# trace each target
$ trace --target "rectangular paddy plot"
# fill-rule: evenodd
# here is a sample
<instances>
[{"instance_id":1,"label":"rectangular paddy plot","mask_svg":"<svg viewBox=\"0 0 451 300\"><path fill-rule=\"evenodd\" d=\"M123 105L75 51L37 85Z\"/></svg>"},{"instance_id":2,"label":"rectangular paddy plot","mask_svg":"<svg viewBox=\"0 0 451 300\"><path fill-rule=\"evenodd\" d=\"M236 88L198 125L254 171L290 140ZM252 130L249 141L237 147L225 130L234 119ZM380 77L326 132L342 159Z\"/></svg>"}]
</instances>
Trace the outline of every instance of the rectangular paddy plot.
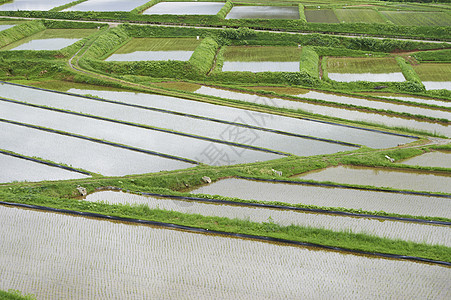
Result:
<instances>
[{"instance_id":1,"label":"rectangular paddy plot","mask_svg":"<svg viewBox=\"0 0 451 300\"><path fill-rule=\"evenodd\" d=\"M377 23L382 24L387 22L376 10L370 9L335 9L335 13L340 23Z\"/></svg>"},{"instance_id":2,"label":"rectangular paddy plot","mask_svg":"<svg viewBox=\"0 0 451 300\"><path fill-rule=\"evenodd\" d=\"M200 43L201 41L194 38L135 38L120 48L113 54L106 59L106 61L127 61L164 60L162 61L171 60L186 61L190 59L195 49Z\"/></svg>"},{"instance_id":3,"label":"rectangular paddy plot","mask_svg":"<svg viewBox=\"0 0 451 300\"><path fill-rule=\"evenodd\" d=\"M0 206L0 271L2 275L0 290L16 289L25 294L32 293L39 299L49 298L82 299L179 299L183 298L200 299L264 299L333 298L340 295L346 298L381 298L399 297L404 299L422 297L447 299L450 295L449 284L451 269L446 267L407 261L359 256L328 251L324 251L237 239L119 223Z\"/></svg>"},{"instance_id":4,"label":"rectangular paddy plot","mask_svg":"<svg viewBox=\"0 0 451 300\"><path fill-rule=\"evenodd\" d=\"M421 191L436 192L451 193L451 175L444 175L421 173L412 171L363 167L347 166L338 166L309 172L299 175L298 178L319 181L326 181L349 184L383 187L388 187L398 189Z\"/></svg>"},{"instance_id":5,"label":"rectangular paddy plot","mask_svg":"<svg viewBox=\"0 0 451 300\"><path fill-rule=\"evenodd\" d=\"M304 11L307 22L314 23L339 23L339 21L337 17L332 9L319 9L315 10L311 9L307 9Z\"/></svg>"},{"instance_id":6,"label":"rectangular paddy plot","mask_svg":"<svg viewBox=\"0 0 451 300\"><path fill-rule=\"evenodd\" d=\"M399 66L394 58L355 58L327 57L327 67L328 77L332 80L343 82L361 81L380 82L395 82L406 81Z\"/></svg>"},{"instance_id":7,"label":"rectangular paddy plot","mask_svg":"<svg viewBox=\"0 0 451 300\"><path fill-rule=\"evenodd\" d=\"M0 130L2 133L2 138L0 144L1 148L31 157L38 157L47 160L68 165L74 168L84 169L88 171L110 176L122 176L130 174L140 174L192 167L195 165L179 161L120 148L76 138L3 122L0 122Z\"/></svg>"},{"instance_id":8,"label":"rectangular paddy plot","mask_svg":"<svg viewBox=\"0 0 451 300\"><path fill-rule=\"evenodd\" d=\"M298 6L291 6L293 7L285 6L234 6L227 15L225 19L299 19L299 10Z\"/></svg>"},{"instance_id":9,"label":"rectangular paddy plot","mask_svg":"<svg viewBox=\"0 0 451 300\"><path fill-rule=\"evenodd\" d=\"M334 207L340 207L352 209L360 209L366 211L384 211L388 213L400 214L416 216L427 216L434 217L451 218L451 203L449 198L417 195L384 192L363 190L334 187L325 187L300 184L277 183L230 178L217 181L211 184L200 187L190 191L192 194L201 194L218 195L226 197L248 200L254 200L295 204L313 205L321 207L329 207L332 211Z\"/></svg>"},{"instance_id":10,"label":"rectangular paddy plot","mask_svg":"<svg viewBox=\"0 0 451 300\"><path fill-rule=\"evenodd\" d=\"M150 0L132 0L134 1L126 0L88 0L78 4L64 10L62 11L130 11L137 7L142 5L148 2Z\"/></svg>"},{"instance_id":11,"label":"rectangular paddy plot","mask_svg":"<svg viewBox=\"0 0 451 300\"><path fill-rule=\"evenodd\" d=\"M228 46L225 51L224 56L224 61L222 71L239 71L262 72L299 72L300 68L299 60L300 60L301 49L296 47L274 47L266 46L256 47L234 46Z\"/></svg>"},{"instance_id":12,"label":"rectangular paddy plot","mask_svg":"<svg viewBox=\"0 0 451 300\"><path fill-rule=\"evenodd\" d=\"M269 221L282 226L296 225L296 226L320 228L341 232L346 232L363 233L386 238L403 240L415 242L451 246L451 228L447 226L412 223L374 219L360 218L304 212L266 208L249 207L233 205L206 203L191 201L185 201L166 198L158 198L111 191L105 191L95 193L87 196L85 200L96 202L104 202L112 204L117 204L146 205L152 209L160 209L168 211L174 211L187 214L198 214L205 216L221 217L231 219L247 220L251 222L263 223Z\"/></svg>"},{"instance_id":13,"label":"rectangular paddy plot","mask_svg":"<svg viewBox=\"0 0 451 300\"><path fill-rule=\"evenodd\" d=\"M87 37L97 31L96 29L47 29L33 35L17 41L6 46L0 49L1 50L59 50L71 45L83 38Z\"/></svg>"},{"instance_id":14,"label":"rectangular paddy plot","mask_svg":"<svg viewBox=\"0 0 451 300\"><path fill-rule=\"evenodd\" d=\"M451 18L448 13L440 12L424 12L402 11L380 11L388 20L392 22L396 25L413 26L451 26Z\"/></svg>"},{"instance_id":15,"label":"rectangular paddy plot","mask_svg":"<svg viewBox=\"0 0 451 300\"><path fill-rule=\"evenodd\" d=\"M369 95L372 95L390 99L398 99L403 101L418 102L416 103L426 104L451 108L451 101L429 98L424 98L416 96L412 96L403 94L394 94L376 93L372 93Z\"/></svg>"},{"instance_id":16,"label":"rectangular paddy plot","mask_svg":"<svg viewBox=\"0 0 451 300\"><path fill-rule=\"evenodd\" d=\"M344 141L350 143L366 145L373 148L385 148L395 146L399 144L412 142L414 139L378 132L362 130L357 128L345 127L339 125L287 117L218 105L203 102L165 96L139 93L90 90L70 89L69 92L80 94L87 94L96 95L102 98L116 100L116 101L168 110L222 120L229 122L236 122L269 129L273 129L295 134L306 135L326 139ZM22 88L18 90L3 84L4 90L0 93L7 97L14 97L26 91ZM214 91L224 91L203 87L196 92L200 93ZM242 94L237 93L239 98L259 97L251 94Z\"/></svg>"},{"instance_id":17,"label":"rectangular paddy plot","mask_svg":"<svg viewBox=\"0 0 451 300\"><path fill-rule=\"evenodd\" d=\"M217 2L161 2L154 5L148 9L143 12L143 14L152 15L215 15L221 10L225 3Z\"/></svg>"},{"instance_id":18,"label":"rectangular paddy plot","mask_svg":"<svg viewBox=\"0 0 451 300\"><path fill-rule=\"evenodd\" d=\"M42 11L46 11L59 6L73 2L73 0L14 0L1 5L0 6L0 11L11 11L26 10L30 11L33 10Z\"/></svg>"},{"instance_id":19,"label":"rectangular paddy plot","mask_svg":"<svg viewBox=\"0 0 451 300\"><path fill-rule=\"evenodd\" d=\"M436 89L444 89L451 90L451 63L422 63L421 64L415 65L413 67L415 71L421 79L427 90Z\"/></svg>"},{"instance_id":20,"label":"rectangular paddy plot","mask_svg":"<svg viewBox=\"0 0 451 300\"><path fill-rule=\"evenodd\" d=\"M40 163L7 155L0 153L0 167L2 171L0 173L0 183L20 181L27 181L31 182L49 180L56 180L77 179L86 178L90 176L75 172L74 172Z\"/></svg>"},{"instance_id":21,"label":"rectangular paddy plot","mask_svg":"<svg viewBox=\"0 0 451 300\"><path fill-rule=\"evenodd\" d=\"M14 24L1 24L0 22L0 31L1 31L11 28L15 26Z\"/></svg>"},{"instance_id":22,"label":"rectangular paddy plot","mask_svg":"<svg viewBox=\"0 0 451 300\"><path fill-rule=\"evenodd\" d=\"M209 146L210 142L193 138L109 122L68 114L6 102L0 100L0 117L22 123L29 123L40 126L97 138L148 150L161 152L197 160L205 147ZM198 135L231 142L241 143L252 146L266 148L304 156L335 153L341 151L354 150L358 148L331 143L281 134L205 120L191 118L170 114L150 111L142 117L153 121L147 123L158 126ZM229 146L217 143L213 143L218 149L231 151L237 155L229 154L230 158L239 162L245 162L251 159L245 152L261 158L265 158L249 149ZM235 158L238 154L243 155L243 159ZM129 113L133 115L133 108ZM128 107L124 109L128 113ZM186 145L190 145L187 150Z\"/></svg>"},{"instance_id":23,"label":"rectangular paddy plot","mask_svg":"<svg viewBox=\"0 0 451 300\"><path fill-rule=\"evenodd\" d=\"M402 113L406 113L426 116L436 118L451 120L451 111L432 109L422 107L418 107L410 105L406 105L399 103L381 101L370 99L360 98L342 95L333 94L314 91L309 91L308 93L302 94L297 95L298 97L312 99L317 99L337 103L361 106L366 107L383 110L387 110Z\"/></svg>"},{"instance_id":24,"label":"rectangular paddy plot","mask_svg":"<svg viewBox=\"0 0 451 300\"><path fill-rule=\"evenodd\" d=\"M414 165L430 167L434 167L451 168L451 152L446 152L434 151L417 156L408 159L400 162L400 163L410 165Z\"/></svg>"},{"instance_id":25,"label":"rectangular paddy plot","mask_svg":"<svg viewBox=\"0 0 451 300\"><path fill-rule=\"evenodd\" d=\"M439 133L446 136L451 137L451 127L447 125L420 121L405 118L389 116L375 113L371 113L354 110L323 105L308 103L300 101L265 97L252 94L234 92L226 90L207 87L203 86L195 93L220 97L230 99L248 102L275 107L281 107L289 109L300 110L316 114L340 118L344 120L349 120L362 121L374 124L382 124L387 126L402 127L431 132ZM340 133L335 139L346 140Z\"/></svg>"}]
</instances>

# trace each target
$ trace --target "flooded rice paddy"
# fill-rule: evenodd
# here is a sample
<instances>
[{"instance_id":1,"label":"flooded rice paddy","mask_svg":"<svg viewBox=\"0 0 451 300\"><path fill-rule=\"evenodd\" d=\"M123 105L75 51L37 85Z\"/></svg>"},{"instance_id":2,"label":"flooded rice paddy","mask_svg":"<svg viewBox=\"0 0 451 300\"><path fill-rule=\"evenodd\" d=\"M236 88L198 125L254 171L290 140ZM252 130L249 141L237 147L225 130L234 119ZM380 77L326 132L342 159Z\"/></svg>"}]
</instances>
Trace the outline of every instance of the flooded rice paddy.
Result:
<instances>
[{"instance_id":1,"label":"flooded rice paddy","mask_svg":"<svg viewBox=\"0 0 451 300\"><path fill-rule=\"evenodd\" d=\"M298 97L328 101L338 103L354 105L361 106L378 109L388 110L403 113L403 112L413 114L421 115L430 117L446 119L451 121L451 111L445 111L434 109L430 109L421 107L417 107L410 105L406 105L399 103L387 102L354 97L348 96L325 93L314 91L309 91L308 93L302 94L297 95Z\"/></svg>"},{"instance_id":2,"label":"flooded rice paddy","mask_svg":"<svg viewBox=\"0 0 451 300\"><path fill-rule=\"evenodd\" d=\"M2 31L13 27L16 25L4 25L0 24L0 31Z\"/></svg>"},{"instance_id":3,"label":"flooded rice paddy","mask_svg":"<svg viewBox=\"0 0 451 300\"><path fill-rule=\"evenodd\" d=\"M0 11L8 11L29 10L46 11L58 6L60 6L74 1L72 0L14 0L1 5L0 6Z\"/></svg>"},{"instance_id":4,"label":"flooded rice paddy","mask_svg":"<svg viewBox=\"0 0 451 300\"><path fill-rule=\"evenodd\" d=\"M111 299L140 298L236 298L255 299L310 298L332 298L337 296L364 298L387 297L413 298L417 297L440 298L449 298L449 280L451 268L407 261L367 257L259 242L134 225L5 207L0 207L0 269L2 276L0 289L15 289L36 295L38 299L49 298L84 299L107 298Z\"/></svg>"},{"instance_id":5,"label":"flooded rice paddy","mask_svg":"<svg viewBox=\"0 0 451 300\"><path fill-rule=\"evenodd\" d=\"M451 176L447 175L430 174L420 173L412 171L402 170L391 170L376 168L372 168L349 166L338 166L305 173L298 176L298 178L319 181L327 181L350 184L375 186L380 187L389 187L397 189L402 189L420 191L451 193Z\"/></svg>"},{"instance_id":6,"label":"flooded rice paddy","mask_svg":"<svg viewBox=\"0 0 451 300\"><path fill-rule=\"evenodd\" d=\"M425 104L440 106L444 107L451 108L451 101L427 98L422 98L415 96L408 96L401 94L397 95L373 94L371 95L373 95L385 98L393 99L397 99L407 101L415 102Z\"/></svg>"},{"instance_id":7,"label":"flooded rice paddy","mask_svg":"<svg viewBox=\"0 0 451 300\"><path fill-rule=\"evenodd\" d=\"M86 197L86 200L96 202L102 201L112 204L143 204L148 206L152 209L159 209L190 214L199 214L205 216L223 217L231 219L249 220L251 222L271 222L283 226L293 225L327 229L340 232L341 231L345 232L362 233L393 239L399 239L422 243L451 246L451 237L449 234L451 229L447 226L412 223L384 220L384 221L372 219L302 212L296 211L229 205L176 200L172 199L151 197L111 191L97 192Z\"/></svg>"},{"instance_id":8,"label":"flooded rice paddy","mask_svg":"<svg viewBox=\"0 0 451 300\"><path fill-rule=\"evenodd\" d=\"M313 205L323 207L342 207L352 209L358 209L366 211L384 211L388 213L402 214L416 216L423 216L451 218L451 203L449 198L372 191L331 187L323 187L307 185L279 183L230 178L217 181L211 184L200 187L190 191L192 194L203 194L216 195L247 200L255 200L273 202L281 202L291 204L296 204Z\"/></svg>"},{"instance_id":9,"label":"flooded rice paddy","mask_svg":"<svg viewBox=\"0 0 451 300\"><path fill-rule=\"evenodd\" d=\"M225 3L217 2L161 2L154 5L148 9L143 12L143 14L154 15L215 15L221 10Z\"/></svg>"},{"instance_id":10,"label":"flooded rice paddy","mask_svg":"<svg viewBox=\"0 0 451 300\"><path fill-rule=\"evenodd\" d=\"M405 160L404 160L399 163L410 165L414 165L432 167L436 167L451 168L451 153L447 152L443 152L436 151L427 153Z\"/></svg>"},{"instance_id":11,"label":"flooded rice paddy","mask_svg":"<svg viewBox=\"0 0 451 300\"><path fill-rule=\"evenodd\" d=\"M70 89L69 92L80 94L87 94L96 95L106 99L110 99L127 103L169 110L217 119L232 122L242 123L264 128L275 129L296 134L300 134L333 140L339 140L356 144L362 144L374 148L386 148L413 141L414 139L370 131L324 123L285 117L281 116L218 105L203 102L165 96L148 94L127 92L118 92L94 90L90 90ZM10 86L2 85L6 88L3 93L5 97L14 97L14 95L25 95L28 89L19 87L15 93L16 89ZM210 91L209 87L203 87L196 92ZM247 97L259 97L251 94L243 94ZM35 93L32 89L29 93Z\"/></svg>"},{"instance_id":12,"label":"flooded rice paddy","mask_svg":"<svg viewBox=\"0 0 451 300\"><path fill-rule=\"evenodd\" d=\"M299 19L299 10L298 6L289 7L287 6L234 6L227 15L225 19Z\"/></svg>"},{"instance_id":13,"label":"flooded rice paddy","mask_svg":"<svg viewBox=\"0 0 451 300\"><path fill-rule=\"evenodd\" d=\"M30 182L48 180L55 180L78 179L90 177L79 173L70 171L60 168L50 166L32 161L11 156L0 153L0 169L2 170L0 173L0 183L20 181L26 181Z\"/></svg>"},{"instance_id":14,"label":"flooded rice paddy","mask_svg":"<svg viewBox=\"0 0 451 300\"><path fill-rule=\"evenodd\" d=\"M436 123L425 122L384 115L328 106L308 103L300 101L282 99L278 98L272 98L260 96L253 94L242 93L207 87L202 87L195 92L197 93L225 98L260 104L269 106L286 108L291 109L298 109L317 114L340 118L346 120L363 121L375 124L383 124L387 126L402 127L438 133L450 137L451 135L451 127L449 126Z\"/></svg>"},{"instance_id":15,"label":"flooded rice paddy","mask_svg":"<svg viewBox=\"0 0 451 300\"><path fill-rule=\"evenodd\" d=\"M77 4L62 11L129 11L148 2L148 0L136 0L132 1L128 0L87 0L87 1Z\"/></svg>"},{"instance_id":16,"label":"flooded rice paddy","mask_svg":"<svg viewBox=\"0 0 451 300\"><path fill-rule=\"evenodd\" d=\"M426 89L427 90L431 90L442 89L451 90L451 81L422 81Z\"/></svg>"},{"instance_id":17,"label":"flooded rice paddy","mask_svg":"<svg viewBox=\"0 0 451 300\"><path fill-rule=\"evenodd\" d=\"M332 80L342 82L366 81L373 82L401 82L406 80L401 72L389 73L335 73L329 72L328 77Z\"/></svg>"},{"instance_id":18,"label":"flooded rice paddy","mask_svg":"<svg viewBox=\"0 0 451 300\"><path fill-rule=\"evenodd\" d=\"M54 39L35 39L8 50L59 50L71 45L80 40L80 39L57 38L52 38Z\"/></svg>"},{"instance_id":19,"label":"flooded rice paddy","mask_svg":"<svg viewBox=\"0 0 451 300\"><path fill-rule=\"evenodd\" d=\"M128 150L94 142L17 125L0 122L0 129L2 133L1 147L6 150L12 151L27 156L40 158L82 169L108 176L122 176L130 174L138 174L171 170L193 167L195 165L179 161Z\"/></svg>"}]
</instances>

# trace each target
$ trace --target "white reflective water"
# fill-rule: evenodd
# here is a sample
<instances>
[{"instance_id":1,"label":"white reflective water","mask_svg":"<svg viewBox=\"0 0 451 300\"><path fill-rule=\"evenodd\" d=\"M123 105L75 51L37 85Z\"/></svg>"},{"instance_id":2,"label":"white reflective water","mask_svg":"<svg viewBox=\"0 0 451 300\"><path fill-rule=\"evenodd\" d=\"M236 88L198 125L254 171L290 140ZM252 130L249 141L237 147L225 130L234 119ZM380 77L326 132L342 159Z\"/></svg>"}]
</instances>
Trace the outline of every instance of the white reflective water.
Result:
<instances>
[{"instance_id":1,"label":"white reflective water","mask_svg":"<svg viewBox=\"0 0 451 300\"><path fill-rule=\"evenodd\" d=\"M450 268L408 261L359 256L335 252L315 250L212 235L207 235L77 217L0 206L0 268L2 276L0 286L1 290L16 289L25 294L32 293L39 299L257 299L330 299L338 297L362 299L387 298L410 299L414 298L447 299L451 296L449 288Z\"/></svg>"},{"instance_id":2,"label":"white reflective water","mask_svg":"<svg viewBox=\"0 0 451 300\"><path fill-rule=\"evenodd\" d=\"M451 168L451 153L447 152L443 152L435 151L416 156L408 159L400 162L400 163L410 165L416 165L421 166L434 167Z\"/></svg>"},{"instance_id":3,"label":"white reflective water","mask_svg":"<svg viewBox=\"0 0 451 300\"><path fill-rule=\"evenodd\" d=\"M63 5L74 1L72 0L12 0L14 1L0 5L0 11L8 11L27 10L32 11L30 10L44 11L49 10L55 7Z\"/></svg>"},{"instance_id":4,"label":"white reflective water","mask_svg":"<svg viewBox=\"0 0 451 300\"><path fill-rule=\"evenodd\" d=\"M242 72L247 71L256 73L257 72L299 72L299 62L274 62L270 61L254 62L230 61L224 61L222 69L223 72L230 71L237 71Z\"/></svg>"},{"instance_id":5,"label":"white reflective water","mask_svg":"<svg viewBox=\"0 0 451 300\"><path fill-rule=\"evenodd\" d=\"M164 61L171 60L184 61L188 61L192 55L194 51L135 51L137 52L127 53L113 54L104 61Z\"/></svg>"},{"instance_id":6,"label":"white reflective water","mask_svg":"<svg viewBox=\"0 0 451 300\"><path fill-rule=\"evenodd\" d=\"M427 90L431 90L442 89L451 90L451 81L422 81L426 89Z\"/></svg>"},{"instance_id":7,"label":"white reflective water","mask_svg":"<svg viewBox=\"0 0 451 300\"><path fill-rule=\"evenodd\" d=\"M143 12L143 14L152 15L214 15L218 13L224 5L224 3L218 2L160 2L153 6Z\"/></svg>"},{"instance_id":8,"label":"white reflective water","mask_svg":"<svg viewBox=\"0 0 451 300\"><path fill-rule=\"evenodd\" d=\"M328 77L332 80L342 82L364 81L375 82L402 82L406 80L401 72L395 72L393 73L328 73Z\"/></svg>"},{"instance_id":9,"label":"white reflective water","mask_svg":"<svg viewBox=\"0 0 451 300\"><path fill-rule=\"evenodd\" d=\"M43 164L24 159L13 157L8 155L0 154L0 183L20 181L26 181L31 182L49 180L58 180L75 179L88 178L89 176L80 173L69 171L64 169Z\"/></svg>"},{"instance_id":10,"label":"white reflective water","mask_svg":"<svg viewBox=\"0 0 451 300\"><path fill-rule=\"evenodd\" d=\"M438 244L446 246L451 246L451 237L450 233L451 229L447 226L412 223L405 222L351 217L347 216L332 215L286 210L273 209L257 207L250 207L176 200L174 199L150 197L119 192L107 191L103 191L88 195L85 200L96 202L102 201L113 204L142 204L146 205L152 209L160 209L189 214L199 214L203 216L207 216L222 217L232 219L248 220L252 222L271 222L283 226L297 225L296 226L320 228L340 232L349 232L366 234L393 239L399 239L421 243L434 244Z\"/></svg>"},{"instance_id":11,"label":"white reflective water","mask_svg":"<svg viewBox=\"0 0 451 300\"><path fill-rule=\"evenodd\" d=\"M333 187L324 187L298 184L276 183L232 178L220 180L208 185L205 185L190 191L192 194L205 194L216 195L247 200L253 200L277 202L296 204L312 205L332 208L339 207L369 211L384 211L390 213L401 214L415 216L425 216L451 218L451 202L449 198L383 192Z\"/></svg>"},{"instance_id":12,"label":"white reflective water","mask_svg":"<svg viewBox=\"0 0 451 300\"><path fill-rule=\"evenodd\" d=\"M130 11L137 7L142 5L148 2L150 0L132 0L134 1L128 0L88 0L71 7L62 11Z\"/></svg>"},{"instance_id":13,"label":"white reflective water","mask_svg":"<svg viewBox=\"0 0 451 300\"><path fill-rule=\"evenodd\" d=\"M2 31L13 27L16 25L0 25L0 31Z\"/></svg>"},{"instance_id":14,"label":"white reflective water","mask_svg":"<svg viewBox=\"0 0 451 300\"><path fill-rule=\"evenodd\" d=\"M407 96L397 95L393 96L377 95L377 96L385 98L393 99L397 99L407 101L416 102L420 103L433 105L446 107L451 108L451 101L447 101L443 100L426 98L422 98L411 96Z\"/></svg>"},{"instance_id":15,"label":"white reflective water","mask_svg":"<svg viewBox=\"0 0 451 300\"><path fill-rule=\"evenodd\" d=\"M82 39L60 38L52 38L50 39L35 39L22 44L10 50L59 50L64 48L73 44Z\"/></svg>"}]
</instances>

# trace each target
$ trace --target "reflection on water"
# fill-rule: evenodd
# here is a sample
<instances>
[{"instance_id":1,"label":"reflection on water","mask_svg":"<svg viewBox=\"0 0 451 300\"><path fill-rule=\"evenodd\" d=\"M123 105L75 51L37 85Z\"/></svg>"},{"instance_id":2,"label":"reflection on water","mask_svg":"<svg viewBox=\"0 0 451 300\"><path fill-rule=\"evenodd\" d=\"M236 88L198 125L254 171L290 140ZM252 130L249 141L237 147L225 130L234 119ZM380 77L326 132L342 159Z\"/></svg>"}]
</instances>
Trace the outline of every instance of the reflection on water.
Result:
<instances>
[{"instance_id":1,"label":"reflection on water","mask_svg":"<svg viewBox=\"0 0 451 300\"><path fill-rule=\"evenodd\" d=\"M199 214L205 216L226 217L224 218L247 220L260 223L269 221L282 226L294 225L328 229L336 231L351 231L357 233L365 233L382 237L420 242L425 242L431 244L439 244L447 246L451 246L451 236L448 235L450 229L445 226L436 226L395 221L383 221L371 219L359 218L300 212L293 211L262 208L237 206L175 200L165 198L161 199L130 194L119 192L107 191L105 192L98 192L85 197L89 201L103 201L113 204L144 204L153 209L157 208L170 211L175 211L190 214Z\"/></svg>"},{"instance_id":2,"label":"reflection on water","mask_svg":"<svg viewBox=\"0 0 451 300\"><path fill-rule=\"evenodd\" d=\"M451 90L451 81L425 81L421 82L423 83L426 89L426 90L430 90L441 89Z\"/></svg>"},{"instance_id":3,"label":"reflection on water","mask_svg":"<svg viewBox=\"0 0 451 300\"><path fill-rule=\"evenodd\" d=\"M153 6L143 12L143 14L154 15L214 15L218 13L224 5L224 3L218 2L160 2Z\"/></svg>"},{"instance_id":4,"label":"reflection on water","mask_svg":"<svg viewBox=\"0 0 451 300\"><path fill-rule=\"evenodd\" d=\"M90 0L83 2L62 11L130 11L137 7L142 5L148 2L148 0L132 0L134 1L126 0Z\"/></svg>"},{"instance_id":5,"label":"reflection on water","mask_svg":"<svg viewBox=\"0 0 451 300\"><path fill-rule=\"evenodd\" d=\"M382 187L389 187L399 189L403 189L419 191L425 191L451 193L451 175L445 175L418 173L414 171L373 168L349 166L339 166L337 167L332 167L299 175L298 178L320 181L329 181L341 183L361 185L366 185Z\"/></svg>"},{"instance_id":6,"label":"reflection on water","mask_svg":"<svg viewBox=\"0 0 451 300\"><path fill-rule=\"evenodd\" d=\"M57 167L53 167L43 164L27 160L14 157L8 155L0 154L0 169L2 170L0 173L0 183L19 181L27 181L32 182L36 181L53 180L80 179L90 177L81 173L73 172Z\"/></svg>"},{"instance_id":7,"label":"reflection on water","mask_svg":"<svg viewBox=\"0 0 451 300\"><path fill-rule=\"evenodd\" d=\"M295 299L334 298L338 295L344 298L447 298L451 269L440 266L407 261L360 256L246 240L125 224L0 206L0 267L2 274L0 289L7 290L12 287L25 294L32 293L39 299L79 299L179 299L183 298L202 299Z\"/></svg>"},{"instance_id":8,"label":"reflection on water","mask_svg":"<svg viewBox=\"0 0 451 300\"><path fill-rule=\"evenodd\" d=\"M324 207L341 207L353 209L359 209L367 211L384 211L389 213L404 214L415 216L429 216L436 217L451 218L451 204L450 199L446 198L383 192L341 188L331 188L306 185L277 183L239 179L232 178L220 180L211 184L203 186L191 191L194 194L203 194L218 195L249 200L272 201L282 202L292 204L297 204L312 205Z\"/></svg>"},{"instance_id":9,"label":"reflection on water","mask_svg":"<svg viewBox=\"0 0 451 300\"><path fill-rule=\"evenodd\" d=\"M240 71L259 72L299 72L299 62L274 62L270 61L254 62L230 61L224 61L222 69L223 72L230 71L237 71L242 72Z\"/></svg>"},{"instance_id":10,"label":"reflection on water","mask_svg":"<svg viewBox=\"0 0 451 300\"><path fill-rule=\"evenodd\" d=\"M451 168L451 153L445 152L433 151L435 152L431 152L427 153L408 159L401 162L399 162L403 164L414 165L432 167L436 167Z\"/></svg>"},{"instance_id":11,"label":"reflection on water","mask_svg":"<svg viewBox=\"0 0 451 300\"><path fill-rule=\"evenodd\" d=\"M55 7L63 5L74 1L72 0L13 0L13 1L0 5L0 11L12 11L27 10L32 11L30 10L44 11L49 10Z\"/></svg>"},{"instance_id":12,"label":"reflection on water","mask_svg":"<svg viewBox=\"0 0 451 300\"><path fill-rule=\"evenodd\" d=\"M192 55L194 51L135 51L137 52L128 53L114 54L108 57L105 61L164 61L171 60L184 61L188 61Z\"/></svg>"},{"instance_id":13,"label":"reflection on water","mask_svg":"<svg viewBox=\"0 0 451 300\"><path fill-rule=\"evenodd\" d=\"M2 31L13 27L16 25L0 25L0 31Z\"/></svg>"},{"instance_id":14,"label":"reflection on water","mask_svg":"<svg viewBox=\"0 0 451 300\"><path fill-rule=\"evenodd\" d=\"M28 42L22 44L10 50L59 50L64 48L73 44L81 39L59 38L54 38L50 39L35 39Z\"/></svg>"},{"instance_id":15,"label":"reflection on water","mask_svg":"<svg viewBox=\"0 0 451 300\"><path fill-rule=\"evenodd\" d=\"M441 106L451 108L451 101L440 100L436 99L424 98L415 97L411 96L397 95L390 96L375 94L377 96L392 99L397 99L407 101L415 102L432 105Z\"/></svg>"},{"instance_id":16,"label":"reflection on water","mask_svg":"<svg viewBox=\"0 0 451 300\"><path fill-rule=\"evenodd\" d=\"M395 72L393 73L328 73L328 77L332 80L342 82L364 81L375 82L401 82L406 80L401 72Z\"/></svg>"},{"instance_id":17,"label":"reflection on water","mask_svg":"<svg viewBox=\"0 0 451 300\"><path fill-rule=\"evenodd\" d=\"M299 10L297 6L293 7L283 6L234 6L231 10L226 17L226 19L299 19Z\"/></svg>"}]
</instances>

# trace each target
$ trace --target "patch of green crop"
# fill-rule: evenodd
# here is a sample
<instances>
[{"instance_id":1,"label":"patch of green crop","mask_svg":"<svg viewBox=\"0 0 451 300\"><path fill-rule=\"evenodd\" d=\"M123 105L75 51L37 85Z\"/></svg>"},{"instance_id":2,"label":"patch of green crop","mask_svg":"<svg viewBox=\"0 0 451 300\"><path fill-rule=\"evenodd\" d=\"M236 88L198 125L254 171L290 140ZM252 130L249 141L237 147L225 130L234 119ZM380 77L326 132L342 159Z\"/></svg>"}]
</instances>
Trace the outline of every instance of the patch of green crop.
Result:
<instances>
[{"instance_id":1,"label":"patch of green crop","mask_svg":"<svg viewBox=\"0 0 451 300\"><path fill-rule=\"evenodd\" d=\"M133 38L127 43L116 51L115 53L118 54L130 53L138 51L177 51L181 50L188 51L193 51L200 44L201 40L196 40L196 38Z\"/></svg>"},{"instance_id":2,"label":"patch of green crop","mask_svg":"<svg viewBox=\"0 0 451 300\"><path fill-rule=\"evenodd\" d=\"M299 61L301 54L301 49L297 47L282 46L278 47L274 46L263 46L259 47L255 46L228 46L224 54L224 61L244 61L242 62L250 61Z\"/></svg>"},{"instance_id":3,"label":"patch of green crop","mask_svg":"<svg viewBox=\"0 0 451 300\"><path fill-rule=\"evenodd\" d=\"M305 9L305 11L304 11L307 22L316 23L339 23L339 21L333 9Z\"/></svg>"},{"instance_id":4,"label":"patch of green crop","mask_svg":"<svg viewBox=\"0 0 451 300\"><path fill-rule=\"evenodd\" d=\"M451 49L446 49L442 50L428 51L414 53L412 56L419 61L424 62L451 62Z\"/></svg>"},{"instance_id":5,"label":"patch of green crop","mask_svg":"<svg viewBox=\"0 0 451 300\"><path fill-rule=\"evenodd\" d=\"M396 25L411 26L451 26L451 17L449 14L442 12L417 12L395 11L380 11L389 20Z\"/></svg>"},{"instance_id":6,"label":"patch of green crop","mask_svg":"<svg viewBox=\"0 0 451 300\"><path fill-rule=\"evenodd\" d=\"M451 81L451 64L435 63L423 63L418 65L412 66L422 81Z\"/></svg>"},{"instance_id":7,"label":"patch of green crop","mask_svg":"<svg viewBox=\"0 0 451 300\"><path fill-rule=\"evenodd\" d=\"M345 57L328 57L327 64L327 71L331 73L384 73L399 72L401 71L394 57L374 58L367 57L363 58Z\"/></svg>"},{"instance_id":8,"label":"patch of green crop","mask_svg":"<svg viewBox=\"0 0 451 300\"><path fill-rule=\"evenodd\" d=\"M377 23L382 24L386 23L385 19L375 10L371 9L335 9L335 13L340 23Z\"/></svg>"},{"instance_id":9,"label":"patch of green crop","mask_svg":"<svg viewBox=\"0 0 451 300\"><path fill-rule=\"evenodd\" d=\"M10 289L11 290L6 291L0 290L0 299L5 300L36 300L36 298L35 296L30 294L24 295L19 291Z\"/></svg>"}]
</instances>

